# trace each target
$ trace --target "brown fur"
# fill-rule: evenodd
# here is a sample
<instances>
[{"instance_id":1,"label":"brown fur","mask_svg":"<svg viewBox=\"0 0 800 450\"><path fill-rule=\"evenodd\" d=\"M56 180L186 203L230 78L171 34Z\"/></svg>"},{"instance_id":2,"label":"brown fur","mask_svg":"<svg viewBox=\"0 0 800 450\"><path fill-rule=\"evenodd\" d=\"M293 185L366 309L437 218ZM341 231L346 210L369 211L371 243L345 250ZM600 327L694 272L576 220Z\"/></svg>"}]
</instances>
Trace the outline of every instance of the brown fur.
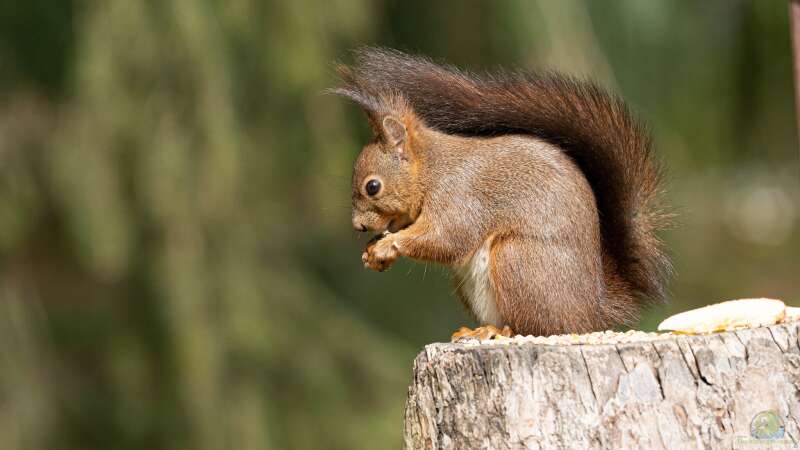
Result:
<instances>
[{"instance_id":1,"label":"brown fur","mask_svg":"<svg viewBox=\"0 0 800 450\"><path fill-rule=\"evenodd\" d=\"M649 138L641 125L632 118L622 102L593 85L556 75L500 74L478 77L391 50L365 49L358 52L355 68L340 67L343 83L335 92L355 100L365 111L377 137L358 155L353 174L353 221L356 229L393 232L370 244L362 258L368 267L385 271L398 255L455 266L463 264L490 238L490 284L502 323L523 334L548 334L599 330L635 320L642 300L662 298L669 265L655 233L667 216L658 210L659 171L652 161ZM368 197L364 185L372 178L380 179L383 187L377 196Z\"/></svg>"}]
</instances>

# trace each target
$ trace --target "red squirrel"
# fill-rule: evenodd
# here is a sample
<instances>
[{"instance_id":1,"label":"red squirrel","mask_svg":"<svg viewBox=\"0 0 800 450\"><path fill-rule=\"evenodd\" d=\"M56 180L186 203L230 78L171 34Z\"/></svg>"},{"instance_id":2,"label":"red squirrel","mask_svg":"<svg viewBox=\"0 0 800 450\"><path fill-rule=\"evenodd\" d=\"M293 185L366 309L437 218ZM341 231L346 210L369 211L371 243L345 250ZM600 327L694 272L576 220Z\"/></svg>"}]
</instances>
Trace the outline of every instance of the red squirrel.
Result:
<instances>
[{"instance_id":1,"label":"red squirrel","mask_svg":"<svg viewBox=\"0 0 800 450\"><path fill-rule=\"evenodd\" d=\"M332 91L354 101L364 110L375 135L356 158L352 180L352 223L357 230L378 232L361 257L366 267L379 271L387 270L399 256L439 263L453 268L459 297L478 322L496 333L501 326L520 334L546 335L598 331L634 322L644 304L663 299L671 264L656 233L667 225L670 216L661 200L661 169L652 156L651 140L645 127L632 116L623 102L592 83L556 74L537 75L520 72L474 75L424 58L386 49L366 48L356 51L356 64L338 67L342 85Z\"/></svg>"}]
</instances>

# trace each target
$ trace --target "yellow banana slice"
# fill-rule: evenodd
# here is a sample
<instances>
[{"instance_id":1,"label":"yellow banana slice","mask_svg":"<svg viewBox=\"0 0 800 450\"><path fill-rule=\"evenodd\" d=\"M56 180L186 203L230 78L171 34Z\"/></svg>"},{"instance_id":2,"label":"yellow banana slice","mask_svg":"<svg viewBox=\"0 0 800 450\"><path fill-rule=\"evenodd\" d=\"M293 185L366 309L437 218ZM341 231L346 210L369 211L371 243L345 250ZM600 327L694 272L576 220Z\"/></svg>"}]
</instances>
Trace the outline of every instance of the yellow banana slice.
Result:
<instances>
[{"instance_id":1,"label":"yellow banana slice","mask_svg":"<svg viewBox=\"0 0 800 450\"><path fill-rule=\"evenodd\" d=\"M785 316L783 320L785 322L800 320L800 307L793 307L787 306L785 309Z\"/></svg>"},{"instance_id":2,"label":"yellow banana slice","mask_svg":"<svg viewBox=\"0 0 800 450\"><path fill-rule=\"evenodd\" d=\"M658 327L658 331L670 331L687 334L698 334L769 325L781 322L784 318L786 307L782 301L773 299L760 298L758 299L743 299L727 301L680 313L672 316L661 322Z\"/></svg>"}]
</instances>

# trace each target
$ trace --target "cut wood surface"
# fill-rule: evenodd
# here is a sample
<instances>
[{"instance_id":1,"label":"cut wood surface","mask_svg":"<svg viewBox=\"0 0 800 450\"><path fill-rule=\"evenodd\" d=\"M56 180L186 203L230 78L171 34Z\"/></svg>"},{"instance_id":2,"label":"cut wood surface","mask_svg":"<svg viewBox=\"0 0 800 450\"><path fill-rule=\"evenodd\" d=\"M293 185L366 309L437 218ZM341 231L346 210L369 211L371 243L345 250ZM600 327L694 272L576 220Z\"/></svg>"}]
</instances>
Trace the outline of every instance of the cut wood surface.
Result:
<instances>
[{"instance_id":1,"label":"cut wood surface","mask_svg":"<svg viewBox=\"0 0 800 450\"><path fill-rule=\"evenodd\" d=\"M628 448L663 449L797 448L800 437L800 349L798 341L798 325L797 321L772 326L695 336L670 335L611 344L583 345L546 345L521 337L489 343L439 343L426 346L414 361L414 377L409 390L405 415L405 447L411 449L624 449ZM766 435L761 422L775 419L783 430L770 428Z\"/></svg>"}]
</instances>

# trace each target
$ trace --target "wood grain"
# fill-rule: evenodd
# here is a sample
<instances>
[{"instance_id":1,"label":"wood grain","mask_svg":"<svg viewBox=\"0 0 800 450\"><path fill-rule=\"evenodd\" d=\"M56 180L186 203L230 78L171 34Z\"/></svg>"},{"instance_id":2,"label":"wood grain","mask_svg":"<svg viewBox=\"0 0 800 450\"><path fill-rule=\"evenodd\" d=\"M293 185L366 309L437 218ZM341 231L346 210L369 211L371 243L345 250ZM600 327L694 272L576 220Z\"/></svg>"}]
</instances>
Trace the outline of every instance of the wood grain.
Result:
<instances>
[{"instance_id":1,"label":"wood grain","mask_svg":"<svg viewBox=\"0 0 800 450\"><path fill-rule=\"evenodd\" d=\"M701 336L679 336L667 339L610 345L546 345L513 341L504 345L433 344L426 346L414 361L414 378L410 387L405 412L405 446L409 449L626 449L692 449L769 448L787 448L800 440L800 352L797 322ZM755 441L750 432L752 417L763 411L774 411L786 427L783 441Z\"/></svg>"}]
</instances>

